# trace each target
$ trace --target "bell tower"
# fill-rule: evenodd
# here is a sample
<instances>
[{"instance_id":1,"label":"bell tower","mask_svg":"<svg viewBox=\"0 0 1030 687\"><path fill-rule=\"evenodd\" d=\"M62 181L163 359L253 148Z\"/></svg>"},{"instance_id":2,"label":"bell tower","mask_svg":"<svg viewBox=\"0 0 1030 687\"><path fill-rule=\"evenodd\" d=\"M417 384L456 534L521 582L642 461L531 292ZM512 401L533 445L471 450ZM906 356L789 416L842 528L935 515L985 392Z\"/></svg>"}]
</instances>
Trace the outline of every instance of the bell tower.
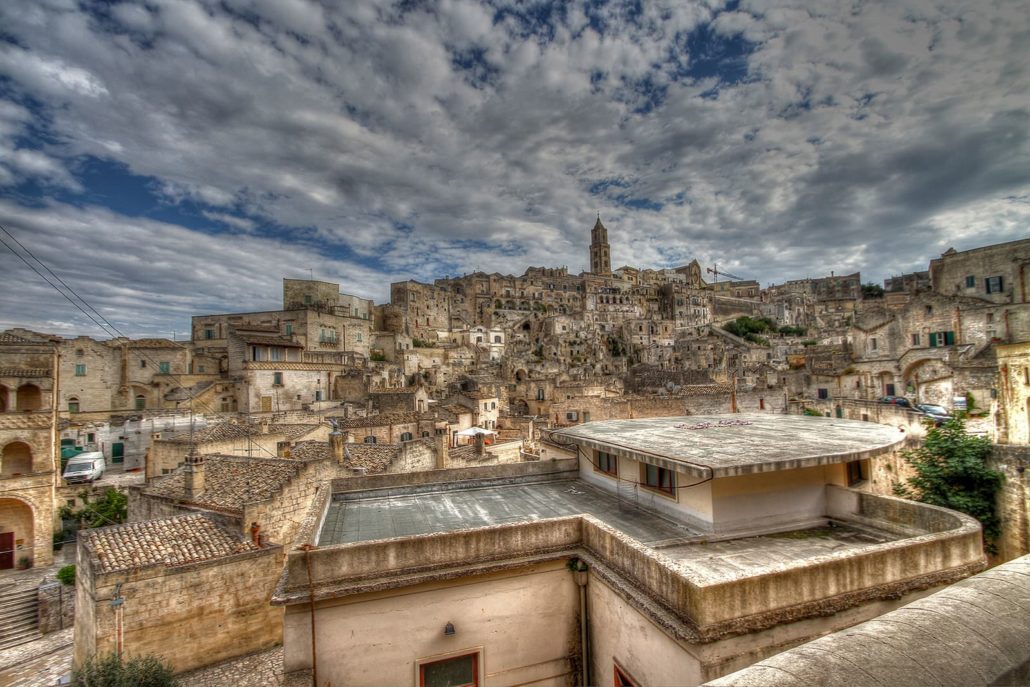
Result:
<instances>
[{"instance_id":1,"label":"bell tower","mask_svg":"<svg viewBox=\"0 0 1030 687\"><path fill-rule=\"evenodd\" d=\"M591 232L590 259L590 269L591 273L601 275L611 275L611 261L607 230L602 223L598 214L597 220Z\"/></svg>"}]
</instances>

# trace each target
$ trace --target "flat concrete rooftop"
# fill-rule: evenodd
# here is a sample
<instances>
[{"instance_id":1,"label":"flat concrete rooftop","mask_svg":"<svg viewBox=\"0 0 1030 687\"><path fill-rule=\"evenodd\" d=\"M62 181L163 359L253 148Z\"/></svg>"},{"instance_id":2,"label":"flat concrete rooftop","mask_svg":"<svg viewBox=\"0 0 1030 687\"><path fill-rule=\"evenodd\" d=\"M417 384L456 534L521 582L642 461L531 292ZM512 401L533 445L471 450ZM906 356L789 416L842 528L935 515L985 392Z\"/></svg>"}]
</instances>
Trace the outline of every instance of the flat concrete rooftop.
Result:
<instances>
[{"instance_id":1,"label":"flat concrete rooftop","mask_svg":"<svg viewBox=\"0 0 1030 687\"><path fill-rule=\"evenodd\" d=\"M664 546L659 548L660 553L673 560L675 567L688 574L691 579L710 583L723 582L798 565L807 561L843 553L851 554L874 545L899 539L898 535L866 528L860 529L838 524L833 527L820 527L732 540Z\"/></svg>"},{"instance_id":2,"label":"flat concrete rooftop","mask_svg":"<svg viewBox=\"0 0 1030 687\"><path fill-rule=\"evenodd\" d=\"M652 546L664 543L673 543L698 536L698 532L655 513L620 502L615 495L575 479L463 489L421 491L405 495L338 498L330 503L318 542L322 546L443 532L582 514L590 514L639 541Z\"/></svg>"},{"instance_id":3,"label":"flat concrete rooftop","mask_svg":"<svg viewBox=\"0 0 1030 687\"><path fill-rule=\"evenodd\" d=\"M733 414L723 415L617 420L591 422L558 431L552 435L557 442L565 441L677 470L700 477L725 477L750 473L793 469L865 459L891 450L905 440L906 435L897 428L876 423L842 419L773 414Z\"/></svg>"}]
</instances>

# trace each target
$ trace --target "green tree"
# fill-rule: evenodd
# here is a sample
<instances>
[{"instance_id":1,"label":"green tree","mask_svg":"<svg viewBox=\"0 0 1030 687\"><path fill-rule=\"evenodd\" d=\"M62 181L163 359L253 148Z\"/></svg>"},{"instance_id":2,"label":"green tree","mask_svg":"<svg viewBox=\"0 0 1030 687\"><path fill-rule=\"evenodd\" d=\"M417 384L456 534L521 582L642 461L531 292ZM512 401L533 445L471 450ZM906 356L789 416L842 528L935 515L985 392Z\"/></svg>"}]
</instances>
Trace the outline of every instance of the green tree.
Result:
<instances>
[{"instance_id":1,"label":"green tree","mask_svg":"<svg viewBox=\"0 0 1030 687\"><path fill-rule=\"evenodd\" d=\"M100 656L94 656L85 661L79 668L72 672L72 687L173 687L177 684L171 667L156 656L150 655L133 657L124 662L114 653Z\"/></svg>"},{"instance_id":2,"label":"green tree","mask_svg":"<svg viewBox=\"0 0 1030 687\"><path fill-rule=\"evenodd\" d=\"M82 523L83 527L92 528L122 523L126 521L128 496L112 487L108 487L101 495L91 500L87 491L82 491L79 495L84 501L83 507L77 511L67 507L62 508L61 513L62 519L75 519Z\"/></svg>"},{"instance_id":3,"label":"green tree","mask_svg":"<svg viewBox=\"0 0 1030 687\"><path fill-rule=\"evenodd\" d=\"M977 519L982 524L986 550L995 551L994 543L1000 534L1000 520L996 511L996 495L1004 480L1003 474L988 467L986 462L992 450L988 438L967 435L963 420L956 418L928 431L923 446L902 453L903 458L914 470L917 475L902 482L895 482L892 487L895 494L902 497L963 512Z\"/></svg>"},{"instance_id":4,"label":"green tree","mask_svg":"<svg viewBox=\"0 0 1030 687\"><path fill-rule=\"evenodd\" d=\"M884 288L881 286L870 281L869 283L863 284L861 288L863 298L875 299L878 298L883 298L884 294Z\"/></svg>"}]
</instances>

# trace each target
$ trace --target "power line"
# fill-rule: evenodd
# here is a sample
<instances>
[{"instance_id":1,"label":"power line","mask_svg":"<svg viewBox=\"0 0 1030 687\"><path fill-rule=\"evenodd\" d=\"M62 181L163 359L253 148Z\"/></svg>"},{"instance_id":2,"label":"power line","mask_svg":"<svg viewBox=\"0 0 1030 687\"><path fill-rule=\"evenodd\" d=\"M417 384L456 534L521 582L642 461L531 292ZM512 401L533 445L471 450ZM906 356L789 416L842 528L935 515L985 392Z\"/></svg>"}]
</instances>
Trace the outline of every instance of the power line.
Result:
<instances>
[{"instance_id":1,"label":"power line","mask_svg":"<svg viewBox=\"0 0 1030 687\"><path fill-rule=\"evenodd\" d=\"M49 273L83 304L95 313L106 325L97 320L92 314L81 306L17 251L0 235L0 242L50 286L64 297L71 304L99 327L104 333L113 338L130 339L125 335L63 280L48 266L36 256L1 224L0 230L5 234L29 256ZM217 415L216 411L205 403L195 399L193 392L183 381L180 375L173 373L168 373L180 386L186 390L190 404L191 412L195 401L201 405L201 409L213 415ZM160 368L160 364L140 348L139 355L145 358ZM265 447L258 444L261 449L270 456L274 458L279 458ZM188 347L181 344L180 348L186 349Z\"/></svg>"}]
</instances>

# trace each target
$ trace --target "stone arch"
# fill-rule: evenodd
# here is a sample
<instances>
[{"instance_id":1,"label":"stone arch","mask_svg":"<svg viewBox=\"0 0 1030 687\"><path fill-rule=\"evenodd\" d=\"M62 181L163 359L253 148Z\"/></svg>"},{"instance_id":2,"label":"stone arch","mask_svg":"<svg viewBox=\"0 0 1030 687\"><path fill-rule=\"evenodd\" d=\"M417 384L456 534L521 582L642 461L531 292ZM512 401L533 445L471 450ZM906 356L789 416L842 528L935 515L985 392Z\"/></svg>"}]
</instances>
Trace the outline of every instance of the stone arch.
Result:
<instances>
[{"instance_id":1,"label":"stone arch","mask_svg":"<svg viewBox=\"0 0 1030 687\"><path fill-rule=\"evenodd\" d=\"M524 369L518 369L515 373L515 378L517 382L522 382L528 379L528 372Z\"/></svg>"},{"instance_id":2,"label":"stone arch","mask_svg":"<svg viewBox=\"0 0 1030 687\"><path fill-rule=\"evenodd\" d=\"M8 409L8 403L9 389L4 385L0 384L0 412L6 412Z\"/></svg>"},{"instance_id":3,"label":"stone arch","mask_svg":"<svg viewBox=\"0 0 1030 687\"><path fill-rule=\"evenodd\" d=\"M16 395L16 408L20 411L33 411L42 409L42 393L40 389L37 385L29 383L21 385L17 390Z\"/></svg>"},{"instance_id":4,"label":"stone arch","mask_svg":"<svg viewBox=\"0 0 1030 687\"><path fill-rule=\"evenodd\" d=\"M5 494L0 500L0 570L14 568L20 558L26 556L35 561L39 558L34 550L37 539L37 523L36 510L32 503L15 496Z\"/></svg>"},{"instance_id":5,"label":"stone arch","mask_svg":"<svg viewBox=\"0 0 1030 687\"><path fill-rule=\"evenodd\" d=\"M31 447L27 443L20 441L13 441L4 446L0 458L0 476L7 477L19 474L28 474L33 472L33 459Z\"/></svg>"}]
</instances>

